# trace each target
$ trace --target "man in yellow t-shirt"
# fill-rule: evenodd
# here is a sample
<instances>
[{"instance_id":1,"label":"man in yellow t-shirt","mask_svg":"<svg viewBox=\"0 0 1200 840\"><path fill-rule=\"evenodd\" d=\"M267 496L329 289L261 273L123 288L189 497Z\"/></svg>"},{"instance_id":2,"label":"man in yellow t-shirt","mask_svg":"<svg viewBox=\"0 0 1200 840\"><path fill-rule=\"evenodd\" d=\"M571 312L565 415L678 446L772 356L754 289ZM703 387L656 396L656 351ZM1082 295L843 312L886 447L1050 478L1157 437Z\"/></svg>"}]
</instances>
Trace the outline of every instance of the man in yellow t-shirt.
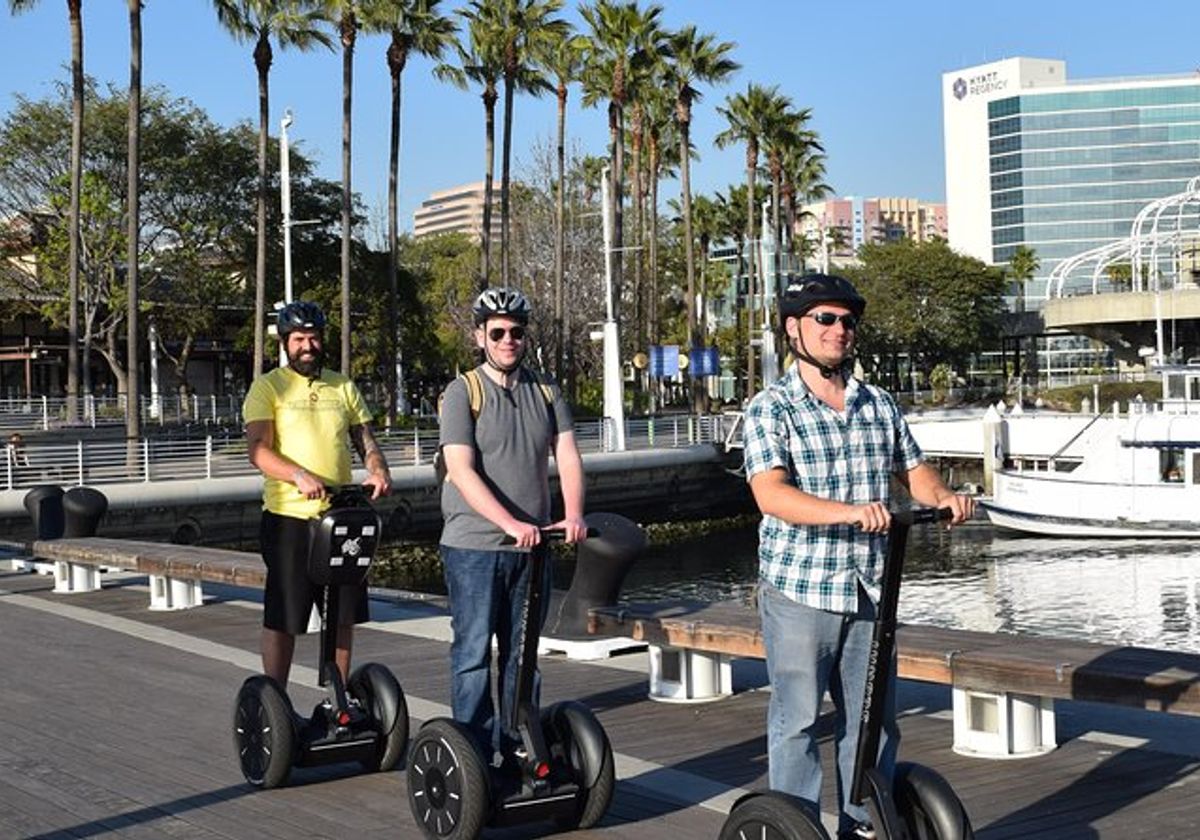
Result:
<instances>
[{"instance_id":1,"label":"man in yellow t-shirt","mask_svg":"<svg viewBox=\"0 0 1200 840\"><path fill-rule=\"evenodd\" d=\"M352 482L349 442L353 444L369 473L363 484L371 487L372 499L391 492L390 470L370 428L370 414L358 389L348 377L323 367L324 314L316 304L299 300L285 306L278 314L278 335L289 363L254 379L243 406L250 462L264 474L264 508L260 530L260 546L267 571L261 649L264 673L286 688L294 651L295 635L304 632L318 589L310 583L307 573L311 521L328 509L327 488ZM369 620L366 585L359 588L341 587L335 659L344 681L348 679L354 624Z\"/></svg>"}]
</instances>

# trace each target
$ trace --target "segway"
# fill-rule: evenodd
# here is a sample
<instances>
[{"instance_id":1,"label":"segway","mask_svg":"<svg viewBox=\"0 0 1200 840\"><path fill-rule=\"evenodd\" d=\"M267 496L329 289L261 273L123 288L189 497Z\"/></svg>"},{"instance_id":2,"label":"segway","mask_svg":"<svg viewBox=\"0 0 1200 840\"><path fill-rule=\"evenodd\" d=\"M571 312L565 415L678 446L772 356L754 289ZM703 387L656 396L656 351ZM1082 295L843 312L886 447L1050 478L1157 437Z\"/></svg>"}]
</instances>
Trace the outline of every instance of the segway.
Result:
<instances>
[{"instance_id":1,"label":"segway","mask_svg":"<svg viewBox=\"0 0 1200 840\"><path fill-rule=\"evenodd\" d=\"M335 660L340 587L358 587L365 581L382 533L382 520L369 504L365 488L350 485L332 493L331 506L319 521L314 519L308 569L310 580L321 588L319 685L329 690L329 697L318 703L308 719L297 714L283 686L262 674L247 678L238 693L234 716L234 743L244 777L252 786L267 789L286 784L292 768L358 761L367 771L385 771L394 768L404 754L408 738L408 711L402 689L389 669L378 663L365 663L354 670L345 685Z\"/></svg>"},{"instance_id":2,"label":"segway","mask_svg":"<svg viewBox=\"0 0 1200 840\"><path fill-rule=\"evenodd\" d=\"M877 767L888 673L894 659L897 610L907 536L911 525L950 519L949 509L921 509L893 513L887 558L871 646L869 667L864 692L863 712L850 797L855 804L868 806L878 840L974 840L973 830L963 805L946 780L932 769L913 763L898 763L892 782L887 781ZM775 790L742 796L735 804L720 833L720 840L830 840L817 814L801 799Z\"/></svg>"},{"instance_id":3,"label":"segway","mask_svg":"<svg viewBox=\"0 0 1200 840\"><path fill-rule=\"evenodd\" d=\"M561 532L543 531L543 542L529 553L530 570L518 671L516 703L509 713L508 726L520 733L521 743L505 753L502 765L498 768L485 758L482 747L463 725L445 717L425 722L413 740L406 768L410 808L424 836L433 840L475 840L486 825L495 827L552 820L562 830L591 827L602 818L610 803L615 785L614 761L607 735L589 708L579 702L561 702L539 711L532 697L543 606L543 585L548 539L561 538Z\"/></svg>"}]
</instances>

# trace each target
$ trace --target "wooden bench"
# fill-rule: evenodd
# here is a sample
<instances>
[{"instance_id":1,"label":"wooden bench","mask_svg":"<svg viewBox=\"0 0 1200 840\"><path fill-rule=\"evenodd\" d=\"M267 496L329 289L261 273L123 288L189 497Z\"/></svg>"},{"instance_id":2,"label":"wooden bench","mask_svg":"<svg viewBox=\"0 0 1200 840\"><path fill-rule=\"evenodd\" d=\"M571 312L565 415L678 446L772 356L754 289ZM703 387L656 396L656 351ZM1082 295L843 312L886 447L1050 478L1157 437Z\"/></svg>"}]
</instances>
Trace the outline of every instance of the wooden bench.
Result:
<instances>
[{"instance_id":1,"label":"wooden bench","mask_svg":"<svg viewBox=\"0 0 1200 840\"><path fill-rule=\"evenodd\" d=\"M101 587L101 569L116 569L150 575L150 609L162 610L185 609L203 604L202 582L206 582L258 588L265 586L266 569L260 556L252 553L201 547L105 538L67 538L63 539L35 541L31 546L34 559L53 562L55 567L55 591L65 593L93 591Z\"/></svg>"},{"instance_id":2,"label":"wooden bench","mask_svg":"<svg viewBox=\"0 0 1200 840\"><path fill-rule=\"evenodd\" d=\"M958 630L917 625L901 625L897 632L898 675L902 678L950 685L953 693L954 750L966 754L1009 757L1041 754L1055 747L1054 699L1098 702L1200 716L1200 655L1052 638ZM731 693L728 662L734 657L766 658L756 609L746 604L679 601L629 604L590 610L589 633L625 636L650 644L650 695L660 700L713 700Z\"/></svg>"}]
</instances>

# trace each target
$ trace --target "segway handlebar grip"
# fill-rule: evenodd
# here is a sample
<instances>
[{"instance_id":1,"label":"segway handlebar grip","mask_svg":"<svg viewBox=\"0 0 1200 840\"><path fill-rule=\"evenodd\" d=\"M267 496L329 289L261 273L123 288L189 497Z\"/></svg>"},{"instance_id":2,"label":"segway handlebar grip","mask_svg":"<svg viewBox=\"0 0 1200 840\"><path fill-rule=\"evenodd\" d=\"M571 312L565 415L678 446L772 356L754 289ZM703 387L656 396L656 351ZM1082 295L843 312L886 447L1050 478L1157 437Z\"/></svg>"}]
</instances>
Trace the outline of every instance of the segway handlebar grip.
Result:
<instances>
[{"instance_id":1,"label":"segway handlebar grip","mask_svg":"<svg viewBox=\"0 0 1200 840\"><path fill-rule=\"evenodd\" d=\"M951 508L918 508L914 509L897 511L892 513L893 524L907 526L931 523L949 520L954 516Z\"/></svg>"}]
</instances>

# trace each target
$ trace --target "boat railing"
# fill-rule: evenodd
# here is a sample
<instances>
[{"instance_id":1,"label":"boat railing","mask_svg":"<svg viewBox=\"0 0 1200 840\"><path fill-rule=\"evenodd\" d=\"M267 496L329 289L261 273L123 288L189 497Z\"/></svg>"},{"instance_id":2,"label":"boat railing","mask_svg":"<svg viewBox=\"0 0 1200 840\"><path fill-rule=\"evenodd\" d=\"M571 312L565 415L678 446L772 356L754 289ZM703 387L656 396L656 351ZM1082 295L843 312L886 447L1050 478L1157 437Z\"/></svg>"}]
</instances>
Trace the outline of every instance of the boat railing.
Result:
<instances>
[{"instance_id":1,"label":"boat railing","mask_svg":"<svg viewBox=\"0 0 1200 840\"><path fill-rule=\"evenodd\" d=\"M1055 462L1061 456L1105 415L1100 414L1096 414L1065 443L1048 458L1048 468L1053 471Z\"/></svg>"}]
</instances>

